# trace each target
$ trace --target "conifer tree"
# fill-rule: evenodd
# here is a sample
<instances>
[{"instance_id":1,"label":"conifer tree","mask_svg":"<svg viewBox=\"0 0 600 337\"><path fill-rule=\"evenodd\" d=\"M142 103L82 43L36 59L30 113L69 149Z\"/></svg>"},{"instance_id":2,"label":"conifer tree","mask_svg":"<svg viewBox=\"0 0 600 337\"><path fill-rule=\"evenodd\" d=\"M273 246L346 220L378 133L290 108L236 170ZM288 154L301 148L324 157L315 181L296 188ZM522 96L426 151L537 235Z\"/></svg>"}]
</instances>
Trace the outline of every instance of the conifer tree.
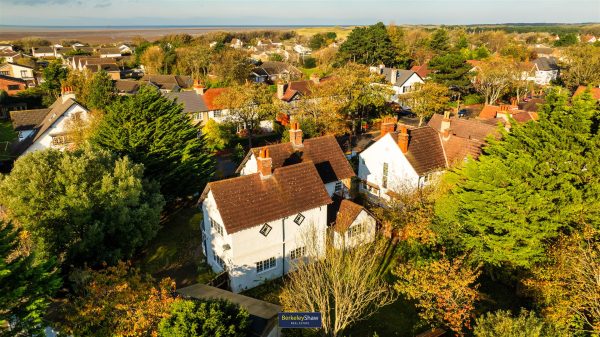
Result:
<instances>
[{"instance_id":1,"label":"conifer tree","mask_svg":"<svg viewBox=\"0 0 600 337\"><path fill-rule=\"evenodd\" d=\"M0 336L43 336L43 318L49 303L49 299L56 291L60 287L61 281L56 272L53 260L41 261L35 261L34 255L19 251L21 230L16 228L12 224L0 222Z\"/></svg>"},{"instance_id":2,"label":"conifer tree","mask_svg":"<svg viewBox=\"0 0 600 337\"><path fill-rule=\"evenodd\" d=\"M93 143L110 150L120 155L126 155L145 166L145 177L156 181L160 184L162 193L167 201L172 201L178 197L185 197L201 191L212 175L213 171L213 164L212 157L197 129L192 125L188 116L183 113L183 109L181 105L165 97L157 90L150 86L143 86L137 94L116 102L108 107L106 113L95 134L92 138Z\"/></svg>"},{"instance_id":3,"label":"conifer tree","mask_svg":"<svg viewBox=\"0 0 600 337\"><path fill-rule=\"evenodd\" d=\"M502 140L492 141L478 160L469 162L461 169L449 174L448 179L456 184L447 197L440 200L436 206L438 215L444 224L440 230L446 231L446 237L454 238L461 244L463 249L472 252L471 257L490 266L527 269L544 258L545 248L562 232L581 230L586 223L598 227L600 223L600 136L598 130L600 112L589 92L574 99L573 104L569 106L567 93L559 89L551 89L547 96L547 102L539 113L539 121L520 124L513 121L510 133L504 132Z\"/></svg>"}]
</instances>

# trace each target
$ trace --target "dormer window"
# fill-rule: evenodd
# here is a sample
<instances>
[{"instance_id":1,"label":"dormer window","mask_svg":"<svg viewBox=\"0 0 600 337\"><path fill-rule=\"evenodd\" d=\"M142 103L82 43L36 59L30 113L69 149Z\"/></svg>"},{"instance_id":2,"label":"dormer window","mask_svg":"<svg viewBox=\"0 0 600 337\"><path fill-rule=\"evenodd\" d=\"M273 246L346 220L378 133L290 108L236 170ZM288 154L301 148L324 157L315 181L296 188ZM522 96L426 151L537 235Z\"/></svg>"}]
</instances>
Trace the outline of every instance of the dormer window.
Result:
<instances>
[{"instance_id":1,"label":"dormer window","mask_svg":"<svg viewBox=\"0 0 600 337\"><path fill-rule=\"evenodd\" d=\"M264 224L261 229L260 232L264 237L268 236L268 235L272 229L272 227L267 224Z\"/></svg>"},{"instance_id":2,"label":"dormer window","mask_svg":"<svg viewBox=\"0 0 600 337\"><path fill-rule=\"evenodd\" d=\"M297 225L301 225L305 218L305 216L300 213L295 217L294 221Z\"/></svg>"}]
</instances>

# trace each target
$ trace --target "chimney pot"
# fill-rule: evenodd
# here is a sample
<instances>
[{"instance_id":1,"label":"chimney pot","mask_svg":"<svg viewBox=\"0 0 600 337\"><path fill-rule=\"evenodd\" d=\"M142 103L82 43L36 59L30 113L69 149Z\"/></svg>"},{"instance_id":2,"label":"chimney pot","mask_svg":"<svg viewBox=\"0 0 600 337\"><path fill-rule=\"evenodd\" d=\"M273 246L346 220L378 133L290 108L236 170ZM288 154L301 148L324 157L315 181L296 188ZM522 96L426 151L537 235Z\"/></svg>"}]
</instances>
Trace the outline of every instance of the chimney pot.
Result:
<instances>
[{"instance_id":1,"label":"chimney pot","mask_svg":"<svg viewBox=\"0 0 600 337\"><path fill-rule=\"evenodd\" d=\"M257 169L262 179L263 178L268 178L272 173L272 158L270 157L270 153L268 149L268 148L264 149L259 150L259 156L257 159Z\"/></svg>"},{"instance_id":2,"label":"chimney pot","mask_svg":"<svg viewBox=\"0 0 600 337\"><path fill-rule=\"evenodd\" d=\"M444 114L440 127L440 131L445 138L446 138L450 135L451 125L450 113L449 111L445 111Z\"/></svg>"},{"instance_id":3,"label":"chimney pot","mask_svg":"<svg viewBox=\"0 0 600 337\"><path fill-rule=\"evenodd\" d=\"M398 144L401 150L404 154L408 152L409 137L406 126L402 125L400 129L400 133L398 135Z\"/></svg>"},{"instance_id":4,"label":"chimney pot","mask_svg":"<svg viewBox=\"0 0 600 337\"><path fill-rule=\"evenodd\" d=\"M299 126L298 122L292 122L289 132L290 132L290 142L294 148L301 147L303 146L303 133Z\"/></svg>"}]
</instances>

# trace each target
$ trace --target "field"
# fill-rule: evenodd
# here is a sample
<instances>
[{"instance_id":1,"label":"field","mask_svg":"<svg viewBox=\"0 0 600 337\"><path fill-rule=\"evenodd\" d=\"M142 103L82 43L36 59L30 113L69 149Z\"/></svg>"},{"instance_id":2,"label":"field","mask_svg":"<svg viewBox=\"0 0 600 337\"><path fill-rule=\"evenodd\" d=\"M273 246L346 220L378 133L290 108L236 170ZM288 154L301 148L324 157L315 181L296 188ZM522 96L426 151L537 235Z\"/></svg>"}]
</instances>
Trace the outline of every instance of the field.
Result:
<instances>
[{"instance_id":1,"label":"field","mask_svg":"<svg viewBox=\"0 0 600 337\"><path fill-rule=\"evenodd\" d=\"M294 29L298 35L310 37L311 36L319 33L334 32L337 34L337 38L346 39L349 34L353 30L354 26L343 26L345 27L338 26L333 27L307 27Z\"/></svg>"}]
</instances>

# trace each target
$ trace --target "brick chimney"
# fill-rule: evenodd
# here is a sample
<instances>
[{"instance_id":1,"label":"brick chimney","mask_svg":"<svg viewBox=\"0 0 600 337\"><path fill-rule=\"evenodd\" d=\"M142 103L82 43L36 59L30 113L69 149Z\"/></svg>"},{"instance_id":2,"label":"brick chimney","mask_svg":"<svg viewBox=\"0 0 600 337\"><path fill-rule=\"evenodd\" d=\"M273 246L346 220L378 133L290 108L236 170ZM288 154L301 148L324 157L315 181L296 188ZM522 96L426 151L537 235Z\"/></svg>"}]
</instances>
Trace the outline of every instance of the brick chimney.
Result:
<instances>
[{"instance_id":1,"label":"brick chimney","mask_svg":"<svg viewBox=\"0 0 600 337\"><path fill-rule=\"evenodd\" d=\"M277 97L278 99L282 99L285 93L286 85L283 81L281 81L281 80L277 82Z\"/></svg>"},{"instance_id":2,"label":"brick chimney","mask_svg":"<svg viewBox=\"0 0 600 337\"><path fill-rule=\"evenodd\" d=\"M290 137L290 141L292 145L295 148L304 146L303 145L303 133L299 126L298 122L292 122L290 126L290 131L289 129Z\"/></svg>"},{"instance_id":3,"label":"brick chimney","mask_svg":"<svg viewBox=\"0 0 600 337\"><path fill-rule=\"evenodd\" d=\"M396 119L392 117L384 117L381 122L381 136L383 136L388 133L394 132L395 130Z\"/></svg>"},{"instance_id":4,"label":"brick chimney","mask_svg":"<svg viewBox=\"0 0 600 337\"><path fill-rule=\"evenodd\" d=\"M445 111L444 114L440 127L440 131L445 139L446 138L450 135L451 128L450 111Z\"/></svg>"},{"instance_id":5,"label":"brick chimney","mask_svg":"<svg viewBox=\"0 0 600 337\"><path fill-rule=\"evenodd\" d=\"M63 104L65 102L69 99L75 99L76 97L75 93L72 88L73 87L67 86L63 86L61 90L61 96Z\"/></svg>"},{"instance_id":6,"label":"brick chimney","mask_svg":"<svg viewBox=\"0 0 600 337\"><path fill-rule=\"evenodd\" d=\"M408 152L409 138L407 127L403 124L400 128L400 132L398 134L398 145L404 154Z\"/></svg>"},{"instance_id":7,"label":"brick chimney","mask_svg":"<svg viewBox=\"0 0 600 337\"><path fill-rule=\"evenodd\" d=\"M205 89L203 85L201 84L199 80L194 80L193 90L199 95L204 95L205 91Z\"/></svg>"},{"instance_id":8,"label":"brick chimney","mask_svg":"<svg viewBox=\"0 0 600 337\"><path fill-rule=\"evenodd\" d=\"M270 177L272 173L272 158L270 157L270 153L268 149L264 148L266 149L261 149L259 152L259 156L257 159L257 169L260 174L261 178L265 179L266 178Z\"/></svg>"},{"instance_id":9,"label":"brick chimney","mask_svg":"<svg viewBox=\"0 0 600 337\"><path fill-rule=\"evenodd\" d=\"M392 68L390 74L390 80L391 84L395 84L397 80L398 72L398 70L394 68Z\"/></svg>"}]
</instances>

